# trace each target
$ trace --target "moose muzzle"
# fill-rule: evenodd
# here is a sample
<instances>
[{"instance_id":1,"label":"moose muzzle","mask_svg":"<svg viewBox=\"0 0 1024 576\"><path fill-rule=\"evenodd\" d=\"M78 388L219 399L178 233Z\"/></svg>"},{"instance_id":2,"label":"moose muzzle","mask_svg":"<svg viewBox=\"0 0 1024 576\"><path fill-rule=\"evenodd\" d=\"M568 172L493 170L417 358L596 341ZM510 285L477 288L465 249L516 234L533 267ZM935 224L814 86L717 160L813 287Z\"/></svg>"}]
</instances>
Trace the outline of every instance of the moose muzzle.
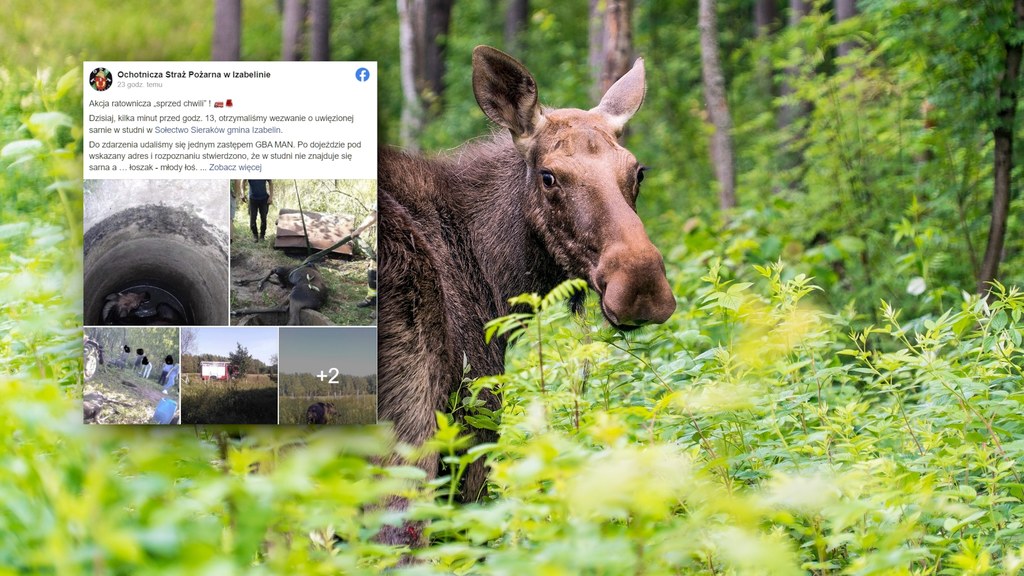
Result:
<instances>
[{"instance_id":1,"label":"moose muzzle","mask_svg":"<svg viewBox=\"0 0 1024 576\"><path fill-rule=\"evenodd\" d=\"M675 310L676 302L666 277L665 267L661 254L646 237L640 242L618 242L608 247L599 258L592 284L600 294L603 313L610 322L618 328L627 330L648 324L665 322Z\"/></svg>"}]
</instances>

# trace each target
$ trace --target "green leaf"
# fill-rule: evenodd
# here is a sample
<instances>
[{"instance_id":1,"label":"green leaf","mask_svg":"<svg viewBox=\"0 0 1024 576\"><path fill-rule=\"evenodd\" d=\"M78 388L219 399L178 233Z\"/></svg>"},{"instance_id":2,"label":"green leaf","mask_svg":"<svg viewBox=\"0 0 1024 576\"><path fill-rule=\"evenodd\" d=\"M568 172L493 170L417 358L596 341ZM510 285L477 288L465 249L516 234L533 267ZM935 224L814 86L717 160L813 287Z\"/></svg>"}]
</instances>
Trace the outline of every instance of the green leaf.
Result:
<instances>
[{"instance_id":1,"label":"green leaf","mask_svg":"<svg viewBox=\"0 0 1024 576\"><path fill-rule=\"evenodd\" d=\"M52 140L56 135L59 128L73 126L73 119L68 115L62 112L56 111L50 111L48 112L37 112L32 114L26 124L32 134L39 138L46 140Z\"/></svg>"},{"instance_id":2,"label":"green leaf","mask_svg":"<svg viewBox=\"0 0 1024 576\"><path fill-rule=\"evenodd\" d=\"M35 139L24 139L11 142L4 146L0 151L0 158L21 160L28 157L32 157L42 153L45 148L44 144L40 141Z\"/></svg>"}]
</instances>

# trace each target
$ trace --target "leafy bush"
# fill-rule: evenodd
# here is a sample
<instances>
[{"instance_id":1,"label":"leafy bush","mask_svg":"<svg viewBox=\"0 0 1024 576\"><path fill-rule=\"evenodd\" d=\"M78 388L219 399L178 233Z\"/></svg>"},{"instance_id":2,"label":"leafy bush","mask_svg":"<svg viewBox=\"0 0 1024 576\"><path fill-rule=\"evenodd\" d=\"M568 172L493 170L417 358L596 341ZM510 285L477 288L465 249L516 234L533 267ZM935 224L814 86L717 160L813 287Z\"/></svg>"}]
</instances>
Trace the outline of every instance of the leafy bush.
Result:
<instances>
[{"instance_id":1,"label":"leafy bush","mask_svg":"<svg viewBox=\"0 0 1024 576\"><path fill-rule=\"evenodd\" d=\"M1018 572L1021 560L1021 486L1017 464L1022 458L1020 323L1024 301L1016 289L1003 290L991 305L968 295L958 310L901 325L898 310L882 305L884 324L844 335L851 319L825 313L804 303L814 288L804 276L784 282L780 265L757 269L763 281L756 285L723 281L713 265L690 308L675 317L671 325L628 338L588 322L576 326L563 310L538 304L540 315L509 317L497 326L523 329L510 374L473 384L500 387L506 396L499 443L479 450L490 458L495 498L477 508L422 503L412 516L434 519L427 531L445 544L418 553L443 569L478 573L669 573L716 572L759 573L844 572L866 574L952 569L958 573ZM453 451L447 459L457 471L460 457ZM444 426L439 437L457 434ZM537 339L534 327L547 325Z\"/></svg>"},{"instance_id":2,"label":"leafy bush","mask_svg":"<svg viewBox=\"0 0 1024 576\"><path fill-rule=\"evenodd\" d=\"M438 414L439 431L426 449L440 452L448 472L433 481L409 464L424 454L401 445L395 460L387 428L328 429L176 427L164 429L81 427L81 388L80 79L77 67L63 76L0 68L0 206L7 217L0 226L0 293L5 311L0 334L0 573L378 573L414 556L420 563L394 571L412 574L913 573L1017 574L1024 560L1022 369L1022 293L1000 286L989 303L960 292L970 271L963 246L980 241L990 147L981 136L983 109L958 103L990 71L964 56L990 44L972 12L950 2L899 1L893 22L880 15L889 3L867 2L857 31L832 26L821 11L764 45L725 34L739 146L743 210L724 220L714 213L694 65L678 55L697 53L693 12L661 0L639 6L637 38L652 64L649 103L633 125L631 148L654 167L641 204L665 257L680 309L667 325L624 335L605 329L592 302L583 318L571 318L559 298L579 287L519 299L530 311L495 322L492 329L520 332L506 374L465 384L500 389L506 406L492 413L472 399L453 406L471 426L501 430L499 442L467 449L467 433L447 414ZM538 75L545 102L584 102L583 45L560 41L587 28L565 5L538 5L524 58ZM794 134L773 132L772 105L739 97L756 92L753 61L766 52L778 65L807 62L794 86L814 107L801 139L815 170L787 174L774 152ZM468 90L468 75L455 75L449 111L426 135L427 146L447 146L479 133L480 116ZM469 462L486 457L491 467L491 498L475 506L454 503L455 484ZM472 33L451 39L451 57L462 62L496 11L474 3L459 4L455 22ZM820 66L824 52L855 33L880 42L863 50L860 70ZM424 531L430 543L415 551L373 542L383 525ZM938 97L941 123L928 133L914 110L922 98ZM1014 275L1020 247L1011 244L1006 268ZM927 288L918 296L905 288L916 275ZM927 164L913 158L927 146L937 153ZM166 54L154 32L146 53ZM726 20L748 4L725 2ZM799 189L772 193L795 177ZM394 36L376 33L368 48ZM382 103L394 113L397 97Z\"/></svg>"},{"instance_id":3,"label":"leafy bush","mask_svg":"<svg viewBox=\"0 0 1024 576\"><path fill-rule=\"evenodd\" d=\"M205 381L198 379L181 382L182 422L188 424L276 424L278 420L277 416L278 392L276 381L270 376L253 374L242 377L231 378L226 381L212 379Z\"/></svg>"}]
</instances>

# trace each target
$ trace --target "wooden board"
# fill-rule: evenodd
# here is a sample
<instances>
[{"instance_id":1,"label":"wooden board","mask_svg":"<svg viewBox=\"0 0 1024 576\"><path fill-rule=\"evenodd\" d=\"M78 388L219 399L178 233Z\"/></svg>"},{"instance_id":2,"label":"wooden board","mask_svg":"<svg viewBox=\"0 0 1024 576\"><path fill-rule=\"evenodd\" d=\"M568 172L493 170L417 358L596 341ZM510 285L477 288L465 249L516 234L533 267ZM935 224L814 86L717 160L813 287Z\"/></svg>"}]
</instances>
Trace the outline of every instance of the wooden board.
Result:
<instances>
[{"instance_id":1,"label":"wooden board","mask_svg":"<svg viewBox=\"0 0 1024 576\"><path fill-rule=\"evenodd\" d=\"M354 227L354 219L349 215L308 212L304 212L306 229L309 235L311 247L316 250L326 249L350 234ZM279 214L276 226L277 233L274 247L280 249L304 249L306 245L302 219L298 210L290 209L282 209ZM332 252L336 254L347 255L353 255L351 244L347 243L336 248Z\"/></svg>"}]
</instances>

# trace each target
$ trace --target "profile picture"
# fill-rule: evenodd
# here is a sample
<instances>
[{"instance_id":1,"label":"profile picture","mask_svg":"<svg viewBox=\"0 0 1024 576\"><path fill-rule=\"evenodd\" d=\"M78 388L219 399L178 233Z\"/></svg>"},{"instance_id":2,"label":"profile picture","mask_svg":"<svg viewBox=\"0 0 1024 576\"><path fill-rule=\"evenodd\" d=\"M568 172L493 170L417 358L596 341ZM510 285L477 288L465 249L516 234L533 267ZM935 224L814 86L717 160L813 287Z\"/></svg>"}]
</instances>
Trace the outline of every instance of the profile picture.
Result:
<instances>
[{"instance_id":1,"label":"profile picture","mask_svg":"<svg viewBox=\"0 0 1024 576\"><path fill-rule=\"evenodd\" d=\"M93 70L90 75L89 83L91 87L97 91L104 91L110 88L113 83L113 77L111 72L105 68L101 67Z\"/></svg>"}]
</instances>

